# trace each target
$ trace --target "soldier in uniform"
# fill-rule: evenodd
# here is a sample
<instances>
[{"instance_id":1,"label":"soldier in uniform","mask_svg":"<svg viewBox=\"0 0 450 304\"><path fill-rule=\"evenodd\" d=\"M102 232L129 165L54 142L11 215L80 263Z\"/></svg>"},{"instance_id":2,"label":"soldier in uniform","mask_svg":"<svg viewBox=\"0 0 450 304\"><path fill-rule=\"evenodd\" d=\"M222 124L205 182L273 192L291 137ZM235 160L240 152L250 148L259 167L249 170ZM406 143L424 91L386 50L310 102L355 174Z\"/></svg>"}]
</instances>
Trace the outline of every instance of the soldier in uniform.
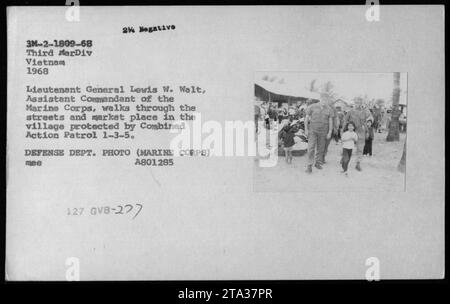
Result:
<instances>
[{"instance_id":1,"label":"soldier in uniform","mask_svg":"<svg viewBox=\"0 0 450 304\"><path fill-rule=\"evenodd\" d=\"M362 103L362 98L357 97L354 101L354 108L347 112L344 118L344 126L349 122L353 122L355 126L355 131L358 137L358 141L356 143L356 170L360 171L362 170L361 165L363 151L365 143L366 123L369 119L373 121L373 117L368 109L363 108Z\"/></svg>"},{"instance_id":2,"label":"soldier in uniform","mask_svg":"<svg viewBox=\"0 0 450 304\"><path fill-rule=\"evenodd\" d=\"M322 164L325 164L325 158L328 151L328 147L330 143L333 136L337 136L338 132L337 128L339 127L339 119L337 111L335 107L334 108L334 103L330 96L329 96L325 94L326 103L332 113L333 119L332 133L330 138L327 138L324 146L322 151L320 151L320 160Z\"/></svg>"},{"instance_id":3,"label":"soldier in uniform","mask_svg":"<svg viewBox=\"0 0 450 304\"><path fill-rule=\"evenodd\" d=\"M308 163L306 171L308 173L312 173L312 168L313 164L317 169L322 169L322 154L325 148L326 141L331 138L333 126L334 113L326 103L327 97L325 94L321 94L321 100L317 103L311 104L305 111L306 116L305 121L305 134L308 138Z\"/></svg>"}]
</instances>

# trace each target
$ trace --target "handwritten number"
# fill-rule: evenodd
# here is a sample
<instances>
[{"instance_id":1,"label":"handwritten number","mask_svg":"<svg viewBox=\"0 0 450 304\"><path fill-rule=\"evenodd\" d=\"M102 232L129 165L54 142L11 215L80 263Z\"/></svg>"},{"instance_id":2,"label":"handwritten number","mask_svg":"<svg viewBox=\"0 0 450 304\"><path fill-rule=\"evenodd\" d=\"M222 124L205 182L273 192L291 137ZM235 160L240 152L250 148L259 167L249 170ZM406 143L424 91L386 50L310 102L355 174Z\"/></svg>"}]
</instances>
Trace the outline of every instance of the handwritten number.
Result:
<instances>
[{"instance_id":1,"label":"handwritten number","mask_svg":"<svg viewBox=\"0 0 450 304\"><path fill-rule=\"evenodd\" d=\"M136 218L136 217L140 212L142 209L143 205L141 204L136 204L136 205L139 209L138 210L132 219Z\"/></svg>"}]
</instances>

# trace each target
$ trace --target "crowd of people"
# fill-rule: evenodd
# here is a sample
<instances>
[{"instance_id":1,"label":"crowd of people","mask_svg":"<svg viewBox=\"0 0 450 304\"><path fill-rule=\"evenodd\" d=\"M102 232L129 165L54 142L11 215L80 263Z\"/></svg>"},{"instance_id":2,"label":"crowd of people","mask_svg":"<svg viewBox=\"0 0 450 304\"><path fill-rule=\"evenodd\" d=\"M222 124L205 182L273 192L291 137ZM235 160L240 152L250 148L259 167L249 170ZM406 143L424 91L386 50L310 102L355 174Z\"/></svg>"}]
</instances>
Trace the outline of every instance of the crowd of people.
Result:
<instances>
[{"instance_id":1,"label":"crowd of people","mask_svg":"<svg viewBox=\"0 0 450 304\"><path fill-rule=\"evenodd\" d=\"M320 101L314 103L310 100L301 105L292 105L282 108L278 108L267 102L255 107L255 118L256 132L259 132L258 127L259 121L263 121L264 128L277 130L279 138L280 147L284 149L286 162L291 163L293 159L292 153L295 142L294 138L300 133L307 144L307 160L306 173L311 174L314 168L320 171L326 163L326 158L330 142L334 140L337 144L342 143L342 155L340 163L343 175L347 175L349 163L353 154L355 159L355 170L362 171L363 156L372 157L372 144L376 133L382 133L389 128L391 111L379 105L369 107L363 104L363 98L355 98L352 108L346 111L335 107L334 101L327 93L320 95ZM406 118L402 112L400 119L400 131L406 131Z\"/></svg>"}]
</instances>

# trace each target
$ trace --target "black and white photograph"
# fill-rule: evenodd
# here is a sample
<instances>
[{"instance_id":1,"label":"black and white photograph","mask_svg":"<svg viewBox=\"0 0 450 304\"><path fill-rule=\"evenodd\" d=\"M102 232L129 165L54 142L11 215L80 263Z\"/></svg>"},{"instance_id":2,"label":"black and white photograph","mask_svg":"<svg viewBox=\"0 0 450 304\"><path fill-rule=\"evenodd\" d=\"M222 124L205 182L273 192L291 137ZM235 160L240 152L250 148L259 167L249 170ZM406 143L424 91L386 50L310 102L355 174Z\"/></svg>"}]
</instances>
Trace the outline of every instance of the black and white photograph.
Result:
<instances>
[{"instance_id":1,"label":"black and white photograph","mask_svg":"<svg viewBox=\"0 0 450 304\"><path fill-rule=\"evenodd\" d=\"M263 167L255 162L254 191L297 191L301 192L314 191L373 191L405 191L407 116L407 74L399 72L389 73L311 73L289 72L259 72L255 84L255 120L257 145L260 150L266 149L279 156L274 166Z\"/></svg>"}]
</instances>

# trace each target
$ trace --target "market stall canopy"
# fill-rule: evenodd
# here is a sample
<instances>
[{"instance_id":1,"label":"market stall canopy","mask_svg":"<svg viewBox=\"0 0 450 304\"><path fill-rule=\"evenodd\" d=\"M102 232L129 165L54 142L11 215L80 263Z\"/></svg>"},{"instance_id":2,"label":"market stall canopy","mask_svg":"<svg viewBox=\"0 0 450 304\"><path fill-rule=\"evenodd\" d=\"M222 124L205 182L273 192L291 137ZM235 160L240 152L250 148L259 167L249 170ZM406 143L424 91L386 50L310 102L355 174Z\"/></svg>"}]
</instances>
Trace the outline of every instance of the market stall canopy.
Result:
<instances>
[{"instance_id":1,"label":"market stall canopy","mask_svg":"<svg viewBox=\"0 0 450 304\"><path fill-rule=\"evenodd\" d=\"M302 88L297 85L291 85L287 83L283 83L281 84L277 82L272 82L260 80L255 82L255 84L261 87L267 91L275 94L287 96L306 98L320 100L320 94L316 92L312 92Z\"/></svg>"}]
</instances>

